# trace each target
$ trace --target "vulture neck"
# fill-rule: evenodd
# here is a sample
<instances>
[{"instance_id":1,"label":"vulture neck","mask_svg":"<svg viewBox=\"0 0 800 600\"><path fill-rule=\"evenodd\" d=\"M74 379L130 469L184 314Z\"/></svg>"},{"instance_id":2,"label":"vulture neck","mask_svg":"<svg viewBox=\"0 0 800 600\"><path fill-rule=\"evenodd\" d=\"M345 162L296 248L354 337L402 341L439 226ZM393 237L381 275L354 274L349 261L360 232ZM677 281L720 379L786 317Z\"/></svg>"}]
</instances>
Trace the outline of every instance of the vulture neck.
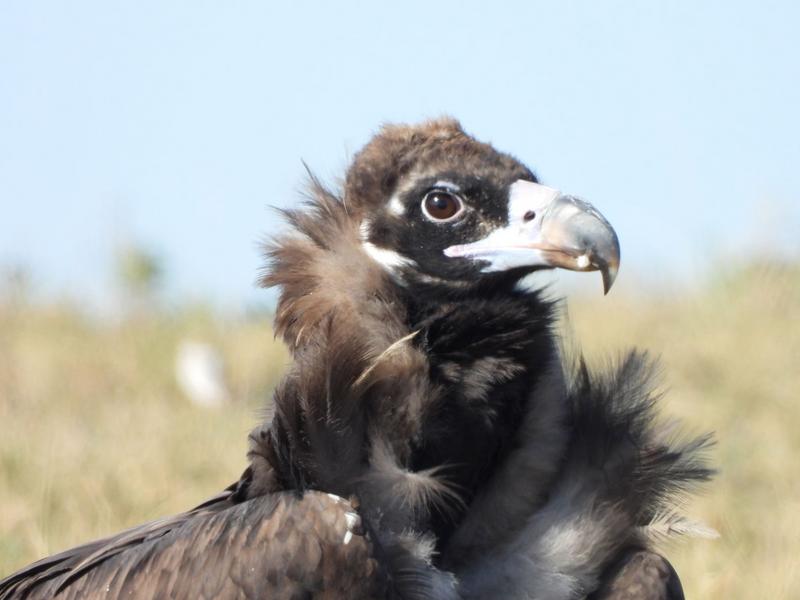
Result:
<instances>
[{"instance_id":1,"label":"vulture neck","mask_svg":"<svg viewBox=\"0 0 800 600\"><path fill-rule=\"evenodd\" d=\"M525 416L536 409L534 388L557 357L551 331L553 305L536 294L515 291L513 274L504 275L473 288L454 291L444 285L399 283L363 251L357 222L336 197L318 187L310 210L287 213L296 232L278 240L266 253L271 263L263 283L282 288L275 319L276 331L293 351L294 364L274 395L275 413L266 433L251 451L251 456L265 457L283 488L313 488L346 496L359 495L365 512L385 529L435 532L437 549L442 549L463 518L472 501L510 451L521 444L516 435Z\"/></svg>"},{"instance_id":2,"label":"vulture neck","mask_svg":"<svg viewBox=\"0 0 800 600\"><path fill-rule=\"evenodd\" d=\"M557 351L552 331L554 305L536 293L518 291L514 285L518 278L512 273L487 282L481 287L454 294L448 290L411 285L406 287L404 296L409 331L421 331L416 341L427 357L431 382L441 391L422 421L420 435L414 442L409 466L412 472L441 467L443 475L459 492L464 503L449 511L433 511L429 525L437 537L437 549L444 547L473 499L485 486L510 452L525 442L516 435L528 412L537 410L534 391L556 363Z\"/></svg>"}]
</instances>

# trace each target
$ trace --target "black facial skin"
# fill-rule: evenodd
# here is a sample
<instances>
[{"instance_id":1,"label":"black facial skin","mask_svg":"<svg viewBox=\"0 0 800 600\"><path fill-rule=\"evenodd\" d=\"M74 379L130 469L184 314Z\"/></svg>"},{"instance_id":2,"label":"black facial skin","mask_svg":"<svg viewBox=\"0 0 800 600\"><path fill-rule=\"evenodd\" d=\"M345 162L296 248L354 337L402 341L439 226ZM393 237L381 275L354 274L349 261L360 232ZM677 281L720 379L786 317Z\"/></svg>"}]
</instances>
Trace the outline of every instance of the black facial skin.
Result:
<instances>
[{"instance_id":1,"label":"black facial skin","mask_svg":"<svg viewBox=\"0 0 800 600\"><path fill-rule=\"evenodd\" d=\"M421 283L438 283L448 288L450 283L457 288L485 283L489 280L507 279L507 274L501 277L481 273L482 263L468 259L446 257L442 251L450 246L472 242L483 238L496 228L507 225L509 187L519 179L537 182L536 176L520 164L518 169L498 175L486 176L445 171L417 179L413 187L404 191L397 198L405 209L403 215L392 214L387 208L371 219L369 241L379 247L392 250L413 261L414 265L398 273L408 284ZM464 204L464 211L453 220L435 221L423 213L422 204L426 194L436 190L448 191L458 196ZM436 185L441 181L455 185L456 190ZM526 274L525 269L515 271L514 278L518 279Z\"/></svg>"}]
</instances>

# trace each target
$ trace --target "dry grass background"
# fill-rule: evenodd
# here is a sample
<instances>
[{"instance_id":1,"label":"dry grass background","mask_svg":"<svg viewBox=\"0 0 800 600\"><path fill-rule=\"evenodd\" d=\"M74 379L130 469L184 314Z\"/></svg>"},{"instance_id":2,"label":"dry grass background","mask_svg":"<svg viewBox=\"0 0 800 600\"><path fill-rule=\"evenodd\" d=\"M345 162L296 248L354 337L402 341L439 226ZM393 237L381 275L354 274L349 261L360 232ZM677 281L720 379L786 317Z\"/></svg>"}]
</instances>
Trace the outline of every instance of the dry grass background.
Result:
<instances>
[{"instance_id":1,"label":"dry grass background","mask_svg":"<svg viewBox=\"0 0 800 600\"><path fill-rule=\"evenodd\" d=\"M233 481L244 467L245 439L288 360L282 347L273 341L267 317L231 319L198 309L112 321L94 321L66 302L44 306L9 301L0 304L0 576L38 557L142 521L190 507ZM800 598L800 294L800 267L771 263L730 272L694 292L570 300L567 311L569 326L593 361L631 345L648 348L661 357L667 393L663 412L682 417L693 431L716 430L719 441L713 456L722 473L701 497L691 502L687 510L721 532L720 540L682 540L665 548L681 575L689 598ZM221 412L194 407L182 398L173 380L174 351L185 337L210 341L223 350L236 403Z\"/></svg>"}]
</instances>

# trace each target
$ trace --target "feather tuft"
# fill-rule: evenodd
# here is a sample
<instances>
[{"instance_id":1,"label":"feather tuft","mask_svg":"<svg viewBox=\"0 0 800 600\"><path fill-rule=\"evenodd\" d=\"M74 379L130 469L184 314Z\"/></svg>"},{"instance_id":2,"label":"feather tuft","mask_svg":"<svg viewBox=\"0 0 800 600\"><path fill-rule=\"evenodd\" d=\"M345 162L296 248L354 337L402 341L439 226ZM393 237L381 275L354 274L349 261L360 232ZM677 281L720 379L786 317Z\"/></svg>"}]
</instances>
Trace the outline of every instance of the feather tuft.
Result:
<instances>
[{"instance_id":1,"label":"feather tuft","mask_svg":"<svg viewBox=\"0 0 800 600\"><path fill-rule=\"evenodd\" d=\"M651 522L641 528L641 532L646 538L656 542L662 542L677 537L687 537L714 540L720 538L720 532L700 521L690 519L676 513L670 513L666 512L655 516Z\"/></svg>"}]
</instances>

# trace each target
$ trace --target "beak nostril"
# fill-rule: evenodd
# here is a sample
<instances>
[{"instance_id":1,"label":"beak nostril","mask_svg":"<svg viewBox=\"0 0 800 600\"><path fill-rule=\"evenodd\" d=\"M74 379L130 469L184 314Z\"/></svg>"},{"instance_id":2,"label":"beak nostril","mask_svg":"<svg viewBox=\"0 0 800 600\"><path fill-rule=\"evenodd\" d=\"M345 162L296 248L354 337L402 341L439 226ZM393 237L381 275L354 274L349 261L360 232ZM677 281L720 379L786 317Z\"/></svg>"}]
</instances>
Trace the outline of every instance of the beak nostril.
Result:
<instances>
[{"instance_id":1,"label":"beak nostril","mask_svg":"<svg viewBox=\"0 0 800 600\"><path fill-rule=\"evenodd\" d=\"M523 219L526 223L535 219L536 215L535 211L531 210L529 210L524 214Z\"/></svg>"}]
</instances>

